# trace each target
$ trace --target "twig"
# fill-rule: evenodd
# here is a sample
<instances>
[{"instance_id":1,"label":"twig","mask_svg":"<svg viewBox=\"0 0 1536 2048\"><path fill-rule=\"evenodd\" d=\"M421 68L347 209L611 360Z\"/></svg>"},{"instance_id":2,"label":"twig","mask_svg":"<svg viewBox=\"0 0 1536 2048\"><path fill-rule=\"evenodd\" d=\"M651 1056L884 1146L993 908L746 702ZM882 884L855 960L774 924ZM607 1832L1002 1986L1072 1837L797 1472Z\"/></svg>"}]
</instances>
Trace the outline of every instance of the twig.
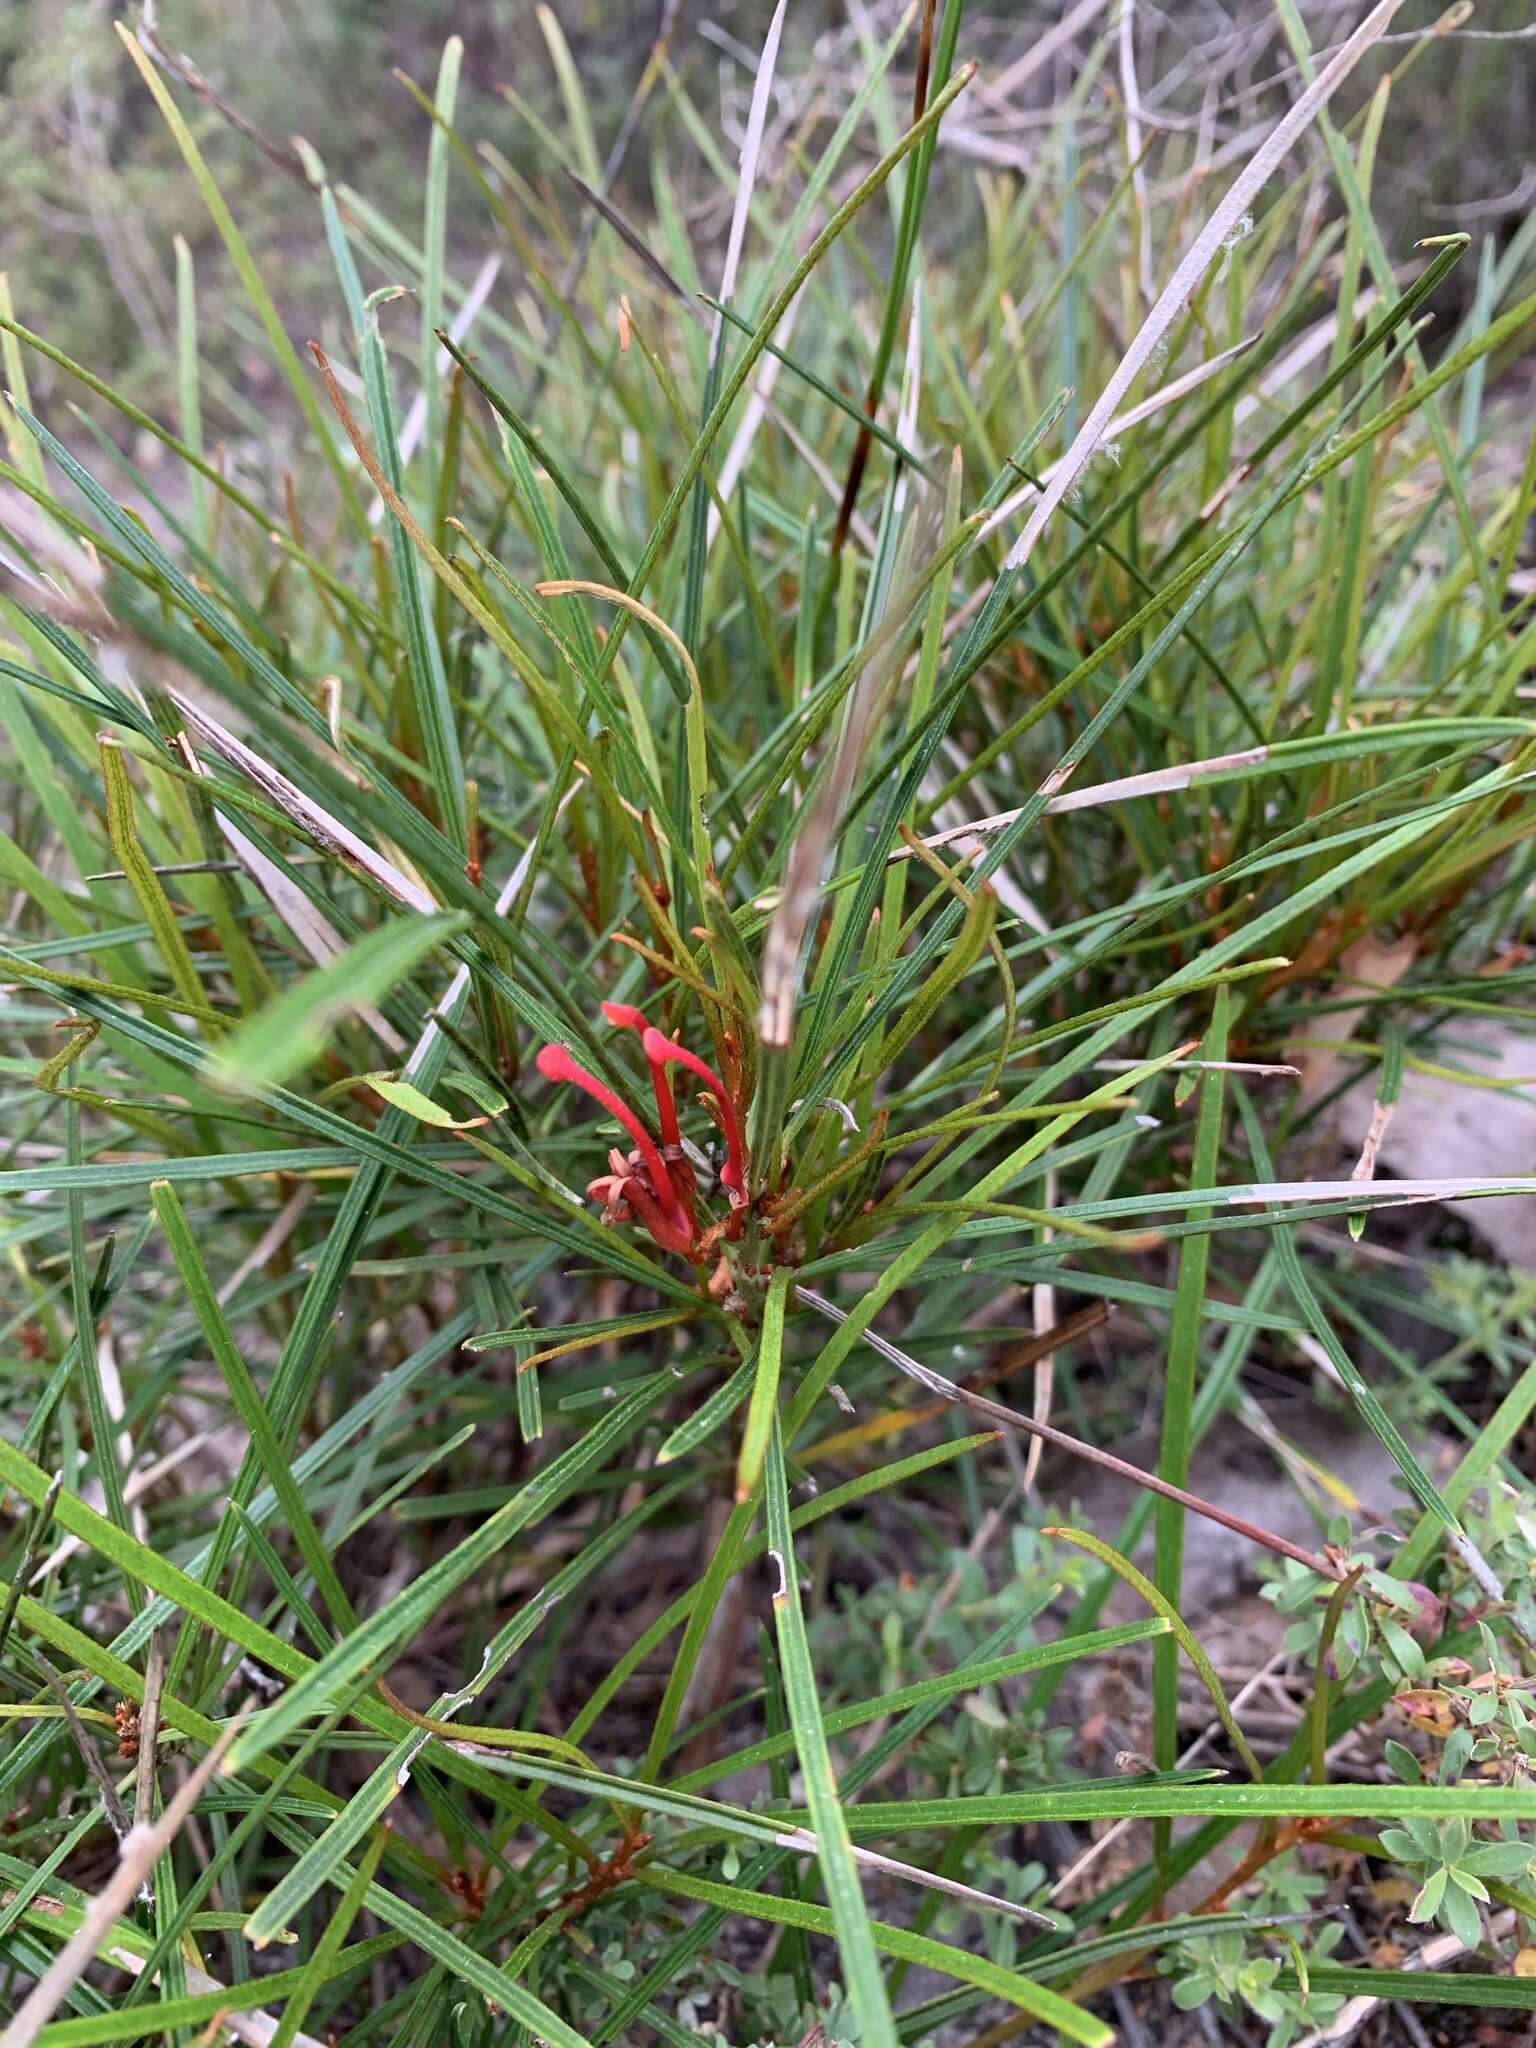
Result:
<instances>
[{"instance_id":1,"label":"twig","mask_svg":"<svg viewBox=\"0 0 1536 2048\"><path fill-rule=\"evenodd\" d=\"M1361 1995L1350 1999L1330 2023L1296 2043L1294 2048L1326 2048L1349 2039L1385 2001L1379 1996ZM1457 1935L1447 1933L1430 1941L1405 1964L1406 1968L1436 1971L1468 1951ZM1508 1933L1514 1922L1514 1913L1508 1911L1498 1916L1492 1930L1496 1939Z\"/></svg>"},{"instance_id":2,"label":"twig","mask_svg":"<svg viewBox=\"0 0 1536 2048\"><path fill-rule=\"evenodd\" d=\"M139 1711L139 1742L135 1781L134 1826L142 1828L152 1823L156 1793L155 1761L163 1691L167 1667L162 1631L155 1629L150 1634L146 1657L144 1689Z\"/></svg>"},{"instance_id":3,"label":"twig","mask_svg":"<svg viewBox=\"0 0 1536 2048\"><path fill-rule=\"evenodd\" d=\"M1007 1426L1038 1437L1057 1448L1163 1496L1257 1544L1300 1563L1329 1581L1339 1578L1339 1570L1322 1557L1100 1449L982 1395L967 1390L926 1367L869 1328L861 1332L863 1340L919 1384L953 1404L967 1407ZM797 1283L796 1297L836 1323L846 1322L848 1314L815 1291Z\"/></svg>"},{"instance_id":4,"label":"twig","mask_svg":"<svg viewBox=\"0 0 1536 2048\"><path fill-rule=\"evenodd\" d=\"M130 1821L117 1790L77 1713L64 1683L42 1651L34 1645L30 1653L43 1673L48 1685L60 1707L88 1774L100 1793L107 1817L121 1845L125 1843L131 1831Z\"/></svg>"}]
</instances>

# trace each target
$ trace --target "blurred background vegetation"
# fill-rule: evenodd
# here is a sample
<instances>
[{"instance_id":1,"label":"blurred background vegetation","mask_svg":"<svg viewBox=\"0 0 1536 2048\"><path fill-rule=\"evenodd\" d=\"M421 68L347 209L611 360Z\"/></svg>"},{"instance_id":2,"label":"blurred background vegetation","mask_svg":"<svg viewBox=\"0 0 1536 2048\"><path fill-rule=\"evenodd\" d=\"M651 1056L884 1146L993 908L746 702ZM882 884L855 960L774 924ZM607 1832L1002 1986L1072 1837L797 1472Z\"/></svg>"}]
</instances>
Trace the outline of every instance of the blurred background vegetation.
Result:
<instances>
[{"instance_id":1,"label":"blurred background vegetation","mask_svg":"<svg viewBox=\"0 0 1536 2048\"><path fill-rule=\"evenodd\" d=\"M677 78L740 124L772 0L557 0L548 8L517 0L164 0L152 17L164 42L194 64L214 94L278 144L303 136L336 182L357 188L387 216L418 193L429 125L398 74L429 87L445 37L456 32L467 45L458 125L470 140L496 149L566 221L580 221L576 194L558 184L536 124L564 125L549 32L553 21L579 69L600 151L609 149L667 14L672 20L660 90ZM0 185L7 197L0 252L20 318L148 407L169 406L174 391L175 235L186 235L198 264L209 432L239 438L285 422L286 401L180 159L110 30L117 0L8 0L0 10ZM1526 0L1465 0L1443 13L1444 37L1397 81L1377 172L1377 210L1401 257L1414 239L1463 227L1505 238L1536 197L1536 29ZM1141 119L1149 130L1206 129L1219 165L1272 121L1293 81L1274 10L1258 1L1177 0L1137 11L1144 75L1158 83ZM330 260L313 229L313 198L207 104L189 109L211 163L297 337L323 332ZM824 78L833 115L839 66L897 21L901 0L793 0L780 79ZM978 121L945 131L955 208L935 208L961 248L976 224L975 157L1021 172L1075 65L1071 41L1025 93L1042 126L1005 135ZM1084 214L1112 188L1122 148L1119 84L1107 65L1080 121ZM967 14L967 46L995 66L1023 57L1068 11L1036 0ZM667 162L691 235L705 243L724 235L719 179L701 147L679 157L673 133ZM1340 95L1341 111L1359 104L1438 10L1416 3ZM645 123L614 184L616 197L642 219L653 202ZM1358 6L1302 6L1315 49L1347 33ZM809 125L816 107L780 107Z\"/></svg>"}]
</instances>

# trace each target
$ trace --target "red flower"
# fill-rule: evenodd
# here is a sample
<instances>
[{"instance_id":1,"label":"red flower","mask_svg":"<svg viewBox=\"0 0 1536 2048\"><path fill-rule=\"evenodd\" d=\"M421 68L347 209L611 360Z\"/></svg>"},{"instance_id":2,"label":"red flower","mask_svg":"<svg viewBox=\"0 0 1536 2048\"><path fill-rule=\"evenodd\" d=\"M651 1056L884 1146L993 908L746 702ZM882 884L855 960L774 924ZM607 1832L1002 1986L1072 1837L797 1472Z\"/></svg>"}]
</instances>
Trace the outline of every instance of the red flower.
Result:
<instances>
[{"instance_id":1,"label":"red flower","mask_svg":"<svg viewBox=\"0 0 1536 2048\"><path fill-rule=\"evenodd\" d=\"M669 1062L680 1063L707 1084L718 1106L720 1123L727 1141L727 1163L720 1173L721 1182L727 1189L733 1208L744 1206L747 1199L747 1173L745 1153L734 1106L727 1091L714 1071L689 1050L666 1038L653 1026L644 1030L642 1038L643 1048L657 1078L658 1093L665 1084L661 1077L663 1066Z\"/></svg>"},{"instance_id":2,"label":"red flower","mask_svg":"<svg viewBox=\"0 0 1536 2048\"><path fill-rule=\"evenodd\" d=\"M685 1155L667 1065L682 1064L708 1086L714 1113L726 1139L727 1161L719 1176L735 1215L748 1201L747 1162L735 1105L719 1077L700 1058L647 1024L643 1013L631 1005L604 1002L601 1009L610 1025L638 1031L650 1069L662 1142L659 1147L638 1116L602 1082L580 1065L564 1047L549 1044L538 1053L535 1066L548 1080L576 1085L616 1118L634 1141L635 1149L627 1155L615 1148L609 1155L611 1171L588 1184L588 1198L602 1201L604 1221L616 1224L638 1218L658 1245L698 1262L718 1239L719 1227L706 1239L697 1226L695 1177Z\"/></svg>"}]
</instances>

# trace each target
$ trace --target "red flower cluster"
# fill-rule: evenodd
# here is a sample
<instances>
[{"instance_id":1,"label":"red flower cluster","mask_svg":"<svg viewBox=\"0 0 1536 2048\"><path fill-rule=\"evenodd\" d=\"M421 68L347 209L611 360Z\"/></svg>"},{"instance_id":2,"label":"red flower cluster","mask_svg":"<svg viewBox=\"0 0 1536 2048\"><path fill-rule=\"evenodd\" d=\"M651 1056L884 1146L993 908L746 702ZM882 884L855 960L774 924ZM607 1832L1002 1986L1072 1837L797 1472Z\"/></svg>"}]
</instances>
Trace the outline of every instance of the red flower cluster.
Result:
<instances>
[{"instance_id":1,"label":"red flower cluster","mask_svg":"<svg viewBox=\"0 0 1536 2048\"><path fill-rule=\"evenodd\" d=\"M736 1107L720 1078L704 1061L648 1024L642 1012L630 1005L604 1002L603 1013L610 1025L637 1030L651 1071L660 1136L659 1145L634 1111L560 1045L546 1045L538 1054L535 1067L548 1080L576 1085L617 1119L635 1142L628 1155L615 1147L609 1154L611 1171L588 1184L588 1197L603 1202L605 1223L639 1220L662 1249L680 1254L699 1264L723 1234L735 1236L731 1226L748 1203L747 1160ZM727 1160L718 1177L729 1198L731 1215L723 1229L700 1230L696 1180L684 1150L667 1066L682 1065L707 1086L707 1103L726 1140Z\"/></svg>"}]
</instances>

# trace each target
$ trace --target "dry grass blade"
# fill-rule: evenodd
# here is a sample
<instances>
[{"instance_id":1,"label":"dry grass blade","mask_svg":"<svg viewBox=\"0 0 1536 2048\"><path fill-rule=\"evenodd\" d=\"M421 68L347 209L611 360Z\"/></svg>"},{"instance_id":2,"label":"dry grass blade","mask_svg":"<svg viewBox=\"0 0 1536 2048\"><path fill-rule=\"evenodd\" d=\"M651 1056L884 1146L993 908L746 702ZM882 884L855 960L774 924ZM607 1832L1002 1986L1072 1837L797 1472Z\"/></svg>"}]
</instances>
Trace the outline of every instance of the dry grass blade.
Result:
<instances>
[{"instance_id":1,"label":"dry grass blade","mask_svg":"<svg viewBox=\"0 0 1536 2048\"><path fill-rule=\"evenodd\" d=\"M310 900L222 810L214 810L219 829L236 856L236 865L246 872L316 966L329 966L345 949L340 935ZM382 1045L394 1054L403 1049L403 1041L374 1006L365 1006L359 1013ZM175 734L173 742L192 773L203 777L206 773L185 731Z\"/></svg>"},{"instance_id":2,"label":"dry grass blade","mask_svg":"<svg viewBox=\"0 0 1536 2048\"><path fill-rule=\"evenodd\" d=\"M1059 1924L1051 1916L1024 1905L972 1887L938 1873L932 1872L852 1843L849 1850L857 1864L982 1909L996 1911L1031 1925L1054 1931ZM776 1838L781 1846L809 1854L819 1854L818 1837L809 1830L797 1828L780 1833Z\"/></svg>"},{"instance_id":3,"label":"dry grass blade","mask_svg":"<svg viewBox=\"0 0 1536 2048\"><path fill-rule=\"evenodd\" d=\"M1269 135L1234 182L1175 271L1096 402L1007 557L1007 568L1015 570L1027 561L1041 532L1100 444L1123 397L1189 303L1204 276L1243 221L1248 206L1349 72L1390 23L1403 0L1381 0Z\"/></svg>"},{"instance_id":4,"label":"dry grass blade","mask_svg":"<svg viewBox=\"0 0 1536 2048\"><path fill-rule=\"evenodd\" d=\"M1490 142L1528 112L1512 68L1447 40L1469 0L1391 52L1394 0L1194 10L1123 0L977 10L955 0L737 8L729 24L656 0L635 32L556 0L508 11L513 87L469 14L403 120L381 10L318 0L274 39L242 9L148 7L140 38L50 0L8 0L19 90L0 339L0 993L10 1030L0 1140L10 1296L0 1303L0 1660L15 1682L0 1708L0 2048L140 2038L264 2048L506 2030L568 2048L684 2034L885 2048L945 2010L985 2048L1024 2035L1139 2048L1225 2023L1189 2006L1209 1937L1307 2033L1380 1992L1367 2032L1518 1996L1480 1949L1531 1862L1515 1720L1536 1671L1518 1485L1536 1403L1525 1221L1536 1204L1535 716L1535 444L1521 406L1536 235ZM1461 1821L1490 1900L1429 1899L1466 1959L1416 1931L1428 1976L1329 1954L1342 1914L1376 1926L1366 1858L1338 1864L1326 1916L1286 1911L1304 1841L1351 1818L1395 1879L1425 1824ZM1423 1664L1499 1774L1407 1764L1379 1710ZM1020 1879L1016 1832L1050 1822L1065 1911ZM206 212L212 262L178 239L180 179ZM247 1685L267 1704L217 1763L208 1754ZM1156 1618L1099 1628L1124 1585ZM703 1791L762 1776L759 1812ZM99 240L62 269L49 236Z\"/></svg>"},{"instance_id":5,"label":"dry grass blade","mask_svg":"<svg viewBox=\"0 0 1536 2048\"><path fill-rule=\"evenodd\" d=\"M242 772L329 854L407 908L427 915L439 908L429 894L229 731L207 711L181 693L171 693L177 710L209 747Z\"/></svg>"},{"instance_id":6,"label":"dry grass blade","mask_svg":"<svg viewBox=\"0 0 1536 2048\"><path fill-rule=\"evenodd\" d=\"M1134 0L1121 0L1119 23L1118 48L1125 127L1126 152L1131 164L1131 178L1135 220L1137 279L1142 299L1150 303L1155 291L1151 238L1150 203L1143 155L1141 102L1135 67L1134 40L1135 16Z\"/></svg>"},{"instance_id":7,"label":"dry grass blade","mask_svg":"<svg viewBox=\"0 0 1536 2048\"><path fill-rule=\"evenodd\" d=\"M1054 1397L1055 1348L1044 1351L1034 1362L1031 1413L1037 1423L1048 1424ZM1050 1280L1036 1282L1031 1289L1031 1314L1037 1341L1047 1337L1056 1321L1056 1288ZM1021 1487L1027 1492L1035 1485L1044 1449L1044 1439L1037 1435L1030 1438L1025 1458ZM1044 1205L1047 1210L1055 1207L1058 1199L1058 1177L1055 1167L1047 1170L1044 1188ZM1051 1242L1055 1234L1053 1226L1045 1225L1041 1233L1042 1246Z\"/></svg>"},{"instance_id":8,"label":"dry grass blade","mask_svg":"<svg viewBox=\"0 0 1536 2048\"><path fill-rule=\"evenodd\" d=\"M1048 814L1058 814L1187 789L1202 779L1266 762L1270 754L1269 746L1258 746L1201 761L1152 770L1058 794L1049 800L1044 808ZM1003 830L1020 815L1019 807L951 827L922 839L923 846L935 848ZM889 855L891 861L911 857L910 849L902 848Z\"/></svg>"},{"instance_id":9,"label":"dry grass blade","mask_svg":"<svg viewBox=\"0 0 1536 2048\"><path fill-rule=\"evenodd\" d=\"M155 1767L162 1698L167 1669L163 1632L156 1628L150 1636L146 1659L143 1697L139 1709L139 1740L135 1782L134 1825L141 1828L152 1823L157 1788Z\"/></svg>"},{"instance_id":10,"label":"dry grass blade","mask_svg":"<svg viewBox=\"0 0 1536 2048\"><path fill-rule=\"evenodd\" d=\"M1119 437L1177 404L1254 346L1257 336L1250 336L1212 355L1176 377L1110 420L1101 438L1105 444L1113 444ZM1039 482L1030 481L1004 499L987 517L977 532L981 539L1007 523L1027 503L1045 489L1070 460L1070 451L1042 471ZM958 618L952 617L947 628L952 632Z\"/></svg>"},{"instance_id":11,"label":"dry grass blade","mask_svg":"<svg viewBox=\"0 0 1536 2048\"><path fill-rule=\"evenodd\" d=\"M181 84L239 133L247 138L271 163L311 192L317 187L298 149L278 142L220 93L186 54L169 48L159 33L155 0L146 0L134 33L140 46L161 69Z\"/></svg>"},{"instance_id":12,"label":"dry grass blade","mask_svg":"<svg viewBox=\"0 0 1536 2048\"><path fill-rule=\"evenodd\" d=\"M751 203L757 180L763 135L788 1L779 0L765 38L758 65L741 152L740 169L721 278L720 300L728 304L735 290ZM724 316L717 312L711 344L711 367L717 357L724 329Z\"/></svg>"}]
</instances>

